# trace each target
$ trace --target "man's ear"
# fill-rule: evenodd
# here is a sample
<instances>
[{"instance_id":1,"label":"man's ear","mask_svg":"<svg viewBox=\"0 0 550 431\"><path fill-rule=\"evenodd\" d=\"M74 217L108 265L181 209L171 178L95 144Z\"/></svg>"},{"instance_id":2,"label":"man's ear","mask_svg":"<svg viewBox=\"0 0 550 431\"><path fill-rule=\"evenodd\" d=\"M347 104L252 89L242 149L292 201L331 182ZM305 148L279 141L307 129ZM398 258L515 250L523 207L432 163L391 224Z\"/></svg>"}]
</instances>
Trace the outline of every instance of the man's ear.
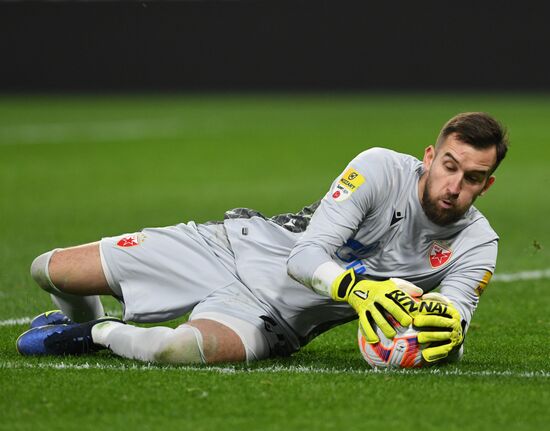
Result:
<instances>
[{"instance_id":1,"label":"man's ear","mask_svg":"<svg viewBox=\"0 0 550 431\"><path fill-rule=\"evenodd\" d=\"M494 184L495 180L495 176L490 176L487 181L481 193L480 192L480 196L484 195L493 184Z\"/></svg>"},{"instance_id":2,"label":"man's ear","mask_svg":"<svg viewBox=\"0 0 550 431\"><path fill-rule=\"evenodd\" d=\"M435 157L435 149L433 145L431 145L425 149L423 160L424 167L425 171L429 171L432 163Z\"/></svg>"}]
</instances>

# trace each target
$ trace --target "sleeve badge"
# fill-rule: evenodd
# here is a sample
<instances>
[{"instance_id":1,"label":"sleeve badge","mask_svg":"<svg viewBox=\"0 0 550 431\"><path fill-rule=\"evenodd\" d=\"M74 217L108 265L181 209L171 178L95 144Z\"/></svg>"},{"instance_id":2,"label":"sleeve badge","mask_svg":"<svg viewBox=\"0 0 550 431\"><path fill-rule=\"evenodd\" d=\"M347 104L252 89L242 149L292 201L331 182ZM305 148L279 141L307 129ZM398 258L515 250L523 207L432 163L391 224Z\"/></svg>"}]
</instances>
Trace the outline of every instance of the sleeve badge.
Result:
<instances>
[{"instance_id":1,"label":"sleeve badge","mask_svg":"<svg viewBox=\"0 0 550 431\"><path fill-rule=\"evenodd\" d=\"M343 201L349 198L353 192L354 192L363 184L365 180L363 176L358 172L354 169L350 167L344 173L336 185L332 193L332 198L337 201Z\"/></svg>"}]
</instances>

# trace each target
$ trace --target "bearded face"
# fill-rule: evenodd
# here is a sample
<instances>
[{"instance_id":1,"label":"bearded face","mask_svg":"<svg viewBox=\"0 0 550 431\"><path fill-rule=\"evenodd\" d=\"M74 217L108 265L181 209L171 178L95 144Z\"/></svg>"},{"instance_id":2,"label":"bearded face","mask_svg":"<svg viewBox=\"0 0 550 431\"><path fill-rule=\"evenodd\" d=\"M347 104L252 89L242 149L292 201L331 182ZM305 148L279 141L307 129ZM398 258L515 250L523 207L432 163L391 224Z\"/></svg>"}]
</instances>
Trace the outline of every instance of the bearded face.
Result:
<instances>
[{"instance_id":1,"label":"bearded face","mask_svg":"<svg viewBox=\"0 0 550 431\"><path fill-rule=\"evenodd\" d=\"M479 195L487 191L494 181L494 177L490 175L496 160L496 149L493 147L478 149L468 144L462 142L454 135L450 135L444 142L435 147L431 146L427 148L423 159L425 171L419 183L419 197L424 211L429 220L438 225L445 226L456 222L464 216Z\"/></svg>"},{"instance_id":2,"label":"bearded face","mask_svg":"<svg viewBox=\"0 0 550 431\"><path fill-rule=\"evenodd\" d=\"M433 187L431 175L428 172L423 193L421 199L421 204L426 215L430 221L440 226L446 226L454 223L463 217L475 200L475 198L470 202L466 204L462 202L462 206L458 201L457 196L447 193L439 197Z\"/></svg>"}]
</instances>

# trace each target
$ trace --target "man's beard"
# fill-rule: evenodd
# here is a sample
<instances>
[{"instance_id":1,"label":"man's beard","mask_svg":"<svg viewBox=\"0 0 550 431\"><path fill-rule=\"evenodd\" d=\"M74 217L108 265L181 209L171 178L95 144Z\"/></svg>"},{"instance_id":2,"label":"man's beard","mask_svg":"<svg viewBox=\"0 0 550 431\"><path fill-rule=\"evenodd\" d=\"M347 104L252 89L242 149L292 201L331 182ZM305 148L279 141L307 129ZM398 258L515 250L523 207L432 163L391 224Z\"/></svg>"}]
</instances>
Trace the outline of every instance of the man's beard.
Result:
<instances>
[{"instance_id":1,"label":"man's beard","mask_svg":"<svg viewBox=\"0 0 550 431\"><path fill-rule=\"evenodd\" d=\"M421 202L422 207L426 215L430 221L440 226L446 226L454 223L461 219L470 207L462 208L454 206L454 207L447 209L440 208L437 203L437 199L430 195L430 186L431 184L429 174L427 174L428 176L426 180ZM455 201L448 197L444 197L442 198L453 202Z\"/></svg>"}]
</instances>

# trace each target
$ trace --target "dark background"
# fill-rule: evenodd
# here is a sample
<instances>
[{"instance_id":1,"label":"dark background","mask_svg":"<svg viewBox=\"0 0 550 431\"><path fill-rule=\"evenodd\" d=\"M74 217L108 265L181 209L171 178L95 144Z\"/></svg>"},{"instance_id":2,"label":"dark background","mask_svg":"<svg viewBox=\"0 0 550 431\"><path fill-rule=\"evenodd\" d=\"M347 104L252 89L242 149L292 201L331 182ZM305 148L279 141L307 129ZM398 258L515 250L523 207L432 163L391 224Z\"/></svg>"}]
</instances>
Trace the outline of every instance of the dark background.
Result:
<instances>
[{"instance_id":1,"label":"dark background","mask_svg":"<svg viewBox=\"0 0 550 431\"><path fill-rule=\"evenodd\" d=\"M0 92L62 91L93 91L312 90L377 90L386 91L421 90L550 91L550 5L546 2L467 1L453 2L440 0L420 1L272 1L106 2L0 2Z\"/></svg>"}]
</instances>

